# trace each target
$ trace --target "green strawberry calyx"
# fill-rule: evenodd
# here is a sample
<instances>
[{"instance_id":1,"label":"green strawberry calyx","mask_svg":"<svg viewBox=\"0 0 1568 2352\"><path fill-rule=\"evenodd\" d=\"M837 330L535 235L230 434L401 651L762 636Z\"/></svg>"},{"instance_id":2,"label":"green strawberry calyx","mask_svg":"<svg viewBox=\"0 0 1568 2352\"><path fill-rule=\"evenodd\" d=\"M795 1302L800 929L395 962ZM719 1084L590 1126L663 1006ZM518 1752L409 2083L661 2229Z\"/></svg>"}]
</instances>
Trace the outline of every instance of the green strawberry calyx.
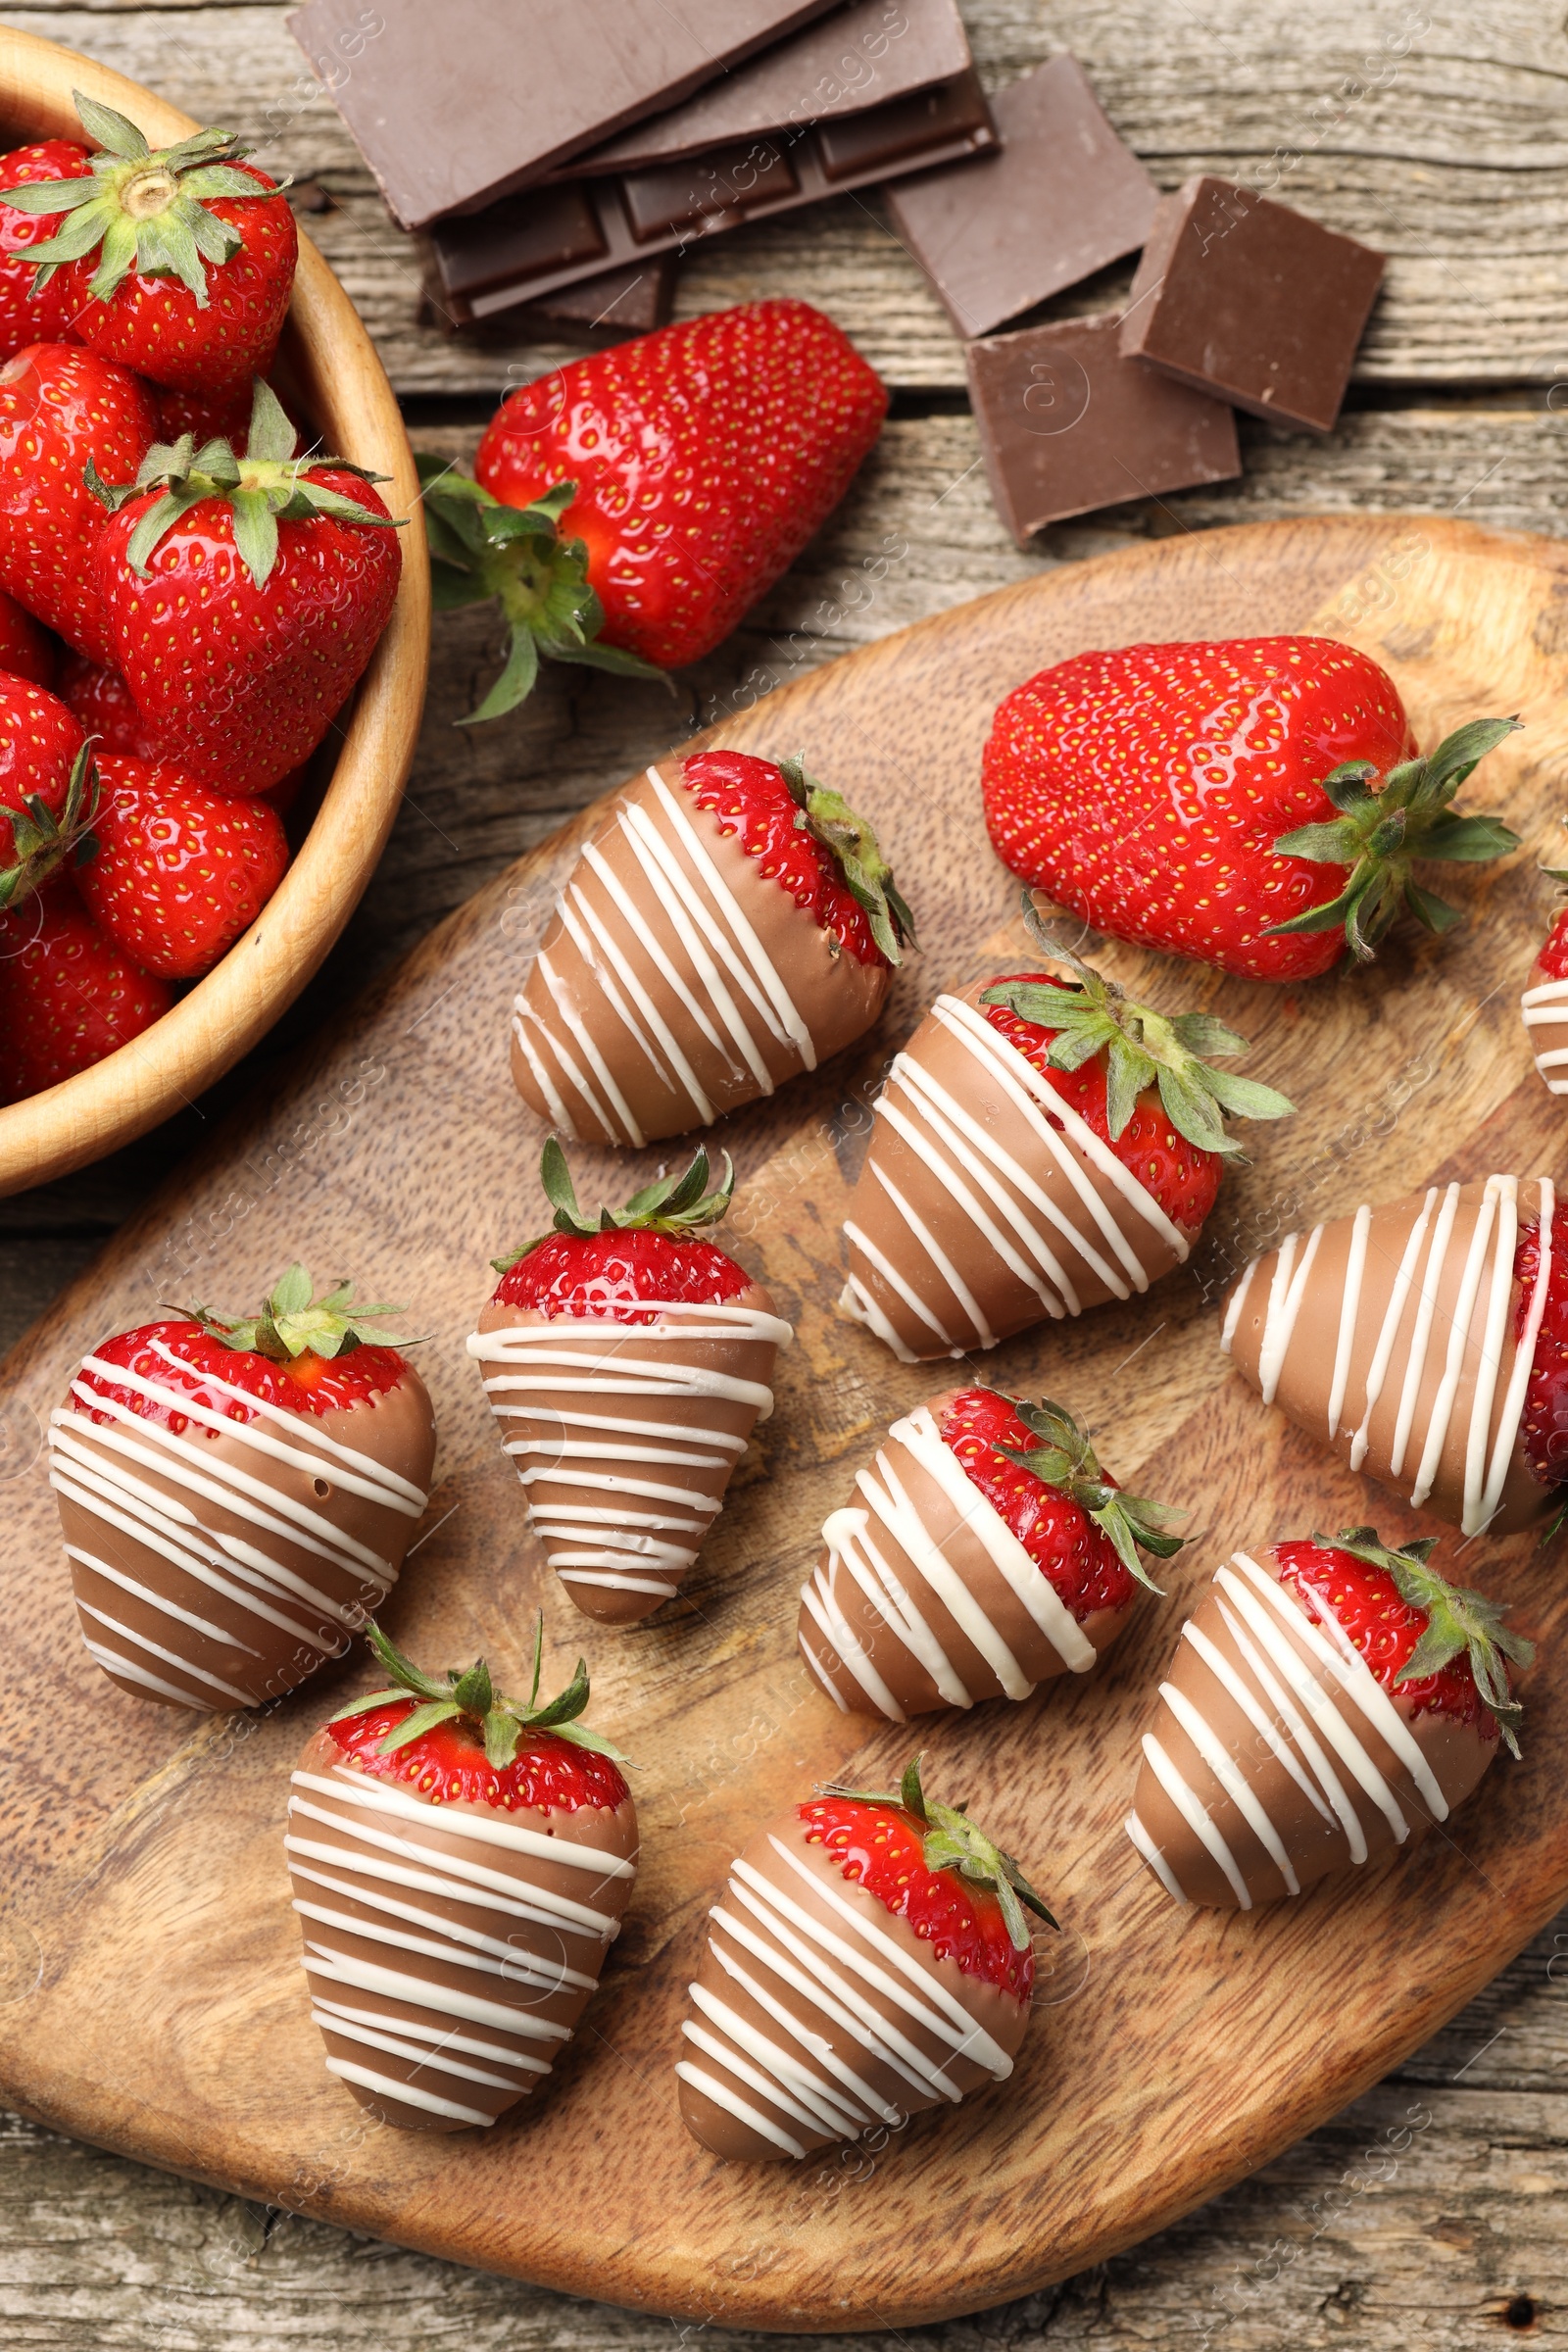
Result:
<instances>
[{"instance_id":1,"label":"green strawberry calyx","mask_svg":"<svg viewBox=\"0 0 1568 2352\"><path fill-rule=\"evenodd\" d=\"M236 167L250 151L220 129L205 128L167 148L152 150L143 134L129 120L78 91L72 93L82 127L99 148L83 177L0 188L2 200L26 215L67 215L56 235L25 250L37 266L32 291L40 292L59 269L98 251L100 259L87 293L108 303L130 273L178 278L201 309L209 307L207 265L223 266L242 248L240 230L206 208L214 198L267 201L280 195L289 182L264 183Z\"/></svg>"},{"instance_id":2,"label":"green strawberry calyx","mask_svg":"<svg viewBox=\"0 0 1568 2352\"><path fill-rule=\"evenodd\" d=\"M425 1673L400 1652L372 1620L366 1627L368 1643L391 1679L390 1686L336 1710L334 1722L412 1696L420 1702L377 1742L377 1753L394 1753L441 1723L463 1716L479 1729L487 1761L498 1771L512 1765L525 1731L548 1731L564 1741L606 1756L620 1766L630 1761L615 1746L578 1721L590 1698L590 1686L585 1660L579 1657L571 1682L557 1697L538 1705L542 1664L543 1610L537 1615L530 1697L526 1702L513 1701L495 1690L485 1659L480 1658L465 1671L449 1670L441 1679Z\"/></svg>"},{"instance_id":3,"label":"green strawberry calyx","mask_svg":"<svg viewBox=\"0 0 1568 2352\"><path fill-rule=\"evenodd\" d=\"M661 680L674 692L666 672L642 658L600 641L605 610L587 575L587 543L562 536L561 518L577 495L577 483L564 479L526 508L510 506L437 455L416 452L431 557L432 602L438 612L498 600L512 635L506 665L473 710L457 723L468 725L499 717L522 704L537 681L542 657L632 677Z\"/></svg>"},{"instance_id":4,"label":"green strawberry calyx","mask_svg":"<svg viewBox=\"0 0 1568 2352\"><path fill-rule=\"evenodd\" d=\"M1023 894L1023 917L1036 944L1051 957L1069 966L1077 976L1076 989L1016 980L984 991L980 1003L1004 1007L1023 1019L1057 1032L1046 1056L1052 1067L1072 1072L1103 1050L1106 1059L1106 1125L1112 1143L1124 1133L1142 1092L1156 1084L1162 1106L1176 1131L1197 1147L1230 1158L1242 1157L1242 1147L1225 1132L1224 1114L1270 1120L1294 1114L1296 1106L1286 1096L1260 1082L1213 1068L1206 1056L1248 1053L1248 1041L1210 1014L1194 1012L1166 1016L1129 999L1119 985L1083 960L1040 920L1028 889Z\"/></svg>"},{"instance_id":5,"label":"green strawberry calyx","mask_svg":"<svg viewBox=\"0 0 1568 2352\"><path fill-rule=\"evenodd\" d=\"M1503 1624L1506 1608L1474 1591L1453 1586L1427 1563L1437 1539L1419 1539L1396 1550L1384 1545L1373 1526L1344 1529L1333 1539L1315 1532L1310 1541L1327 1548L1338 1548L1390 1574L1403 1601L1426 1615L1428 1623L1407 1662L1396 1678L1395 1688L1434 1676L1462 1652L1466 1653L1478 1694L1497 1720L1504 1742L1515 1759L1521 1755L1515 1732L1523 1707L1512 1695L1505 1659L1527 1667L1534 1661L1535 1644Z\"/></svg>"},{"instance_id":6,"label":"green strawberry calyx","mask_svg":"<svg viewBox=\"0 0 1568 2352\"><path fill-rule=\"evenodd\" d=\"M894 880L893 871L882 857L872 828L850 808L840 794L821 785L806 768L803 754L780 760L778 765L797 807L796 827L828 850L837 862L852 896L866 914L875 944L891 966L902 963L904 947L918 949L912 916Z\"/></svg>"},{"instance_id":7,"label":"green strawberry calyx","mask_svg":"<svg viewBox=\"0 0 1568 2352\"><path fill-rule=\"evenodd\" d=\"M993 1392L1008 1404L1039 1443L1027 1450L999 1447L1005 1457L1070 1498L1106 1536L1123 1564L1140 1584L1163 1597L1162 1589L1152 1582L1139 1556L1140 1547L1162 1559L1172 1557L1189 1540L1171 1534L1167 1522L1176 1514L1170 1506L1125 1493L1103 1476L1089 1435L1067 1408L1042 1396L1038 1403Z\"/></svg>"},{"instance_id":8,"label":"green strawberry calyx","mask_svg":"<svg viewBox=\"0 0 1568 2352\"><path fill-rule=\"evenodd\" d=\"M556 1233L585 1239L602 1232L643 1230L678 1237L720 1223L732 1204L735 1177L729 1153L722 1153L723 1174L710 1190L710 1162L706 1147L699 1147L687 1168L679 1174L665 1174L636 1193L619 1211L603 1204L596 1217L580 1208L566 1159L558 1138L549 1137L541 1154L540 1181L554 1211L550 1232L532 1239L515 1251L490 1262L503 1275Z\"/></svg>"},{"instance_id":9,"label":"green strawberry calyx","mask_svg":"<svg viewBox=\"0 0 1568 2352\"><path fill-rule=\"evenodd\" d=\"M401 1305L382 1304L363 1306L352 1305L352 1283L343 1279L319 1298L314 1296L313 1281L303 1265L296 1262L278 1279L258 1316L238 1320L221 1317L198 1302L183 1310L207 1333L237 1351L258 1353L282 1364L308 1353L329 1358L346 1356L361 1345L395 1345L400 1348L416 1343L378 1333L370 1327L378 1321L408 1311Z\"/></svg>"},{"instance_id":10,"label":"green strawberry calyx","mask_svg":"<svg viewBox=\"0 0 1568 2352\"><path fill-rule=\"evenodd\" d=\"M1322 780L1322 789L1340 814L1330 821L1305 825L1278 837L1272 847L1280 854L1349 868L1348 879L1336 897L1263 932L1264 938L1344 929L1348 951L1356 961L1365 962L1403 907L1433 934L1445 934L1462 919L1458 910L1419 887L1410 868L1418 860L1486 862L1517 849L1520 837L1494 815L1456 815L1449 804L1482 758L1522 725L1517 716L1474 720L1448 734L1429 757L1409 760L1391 770L1378 790L1369 788L1377 768L1368 760L1345 761Z\"/></svg>"},{"instance_id":11,"label":"green strawberry calyx","mask_svg":"<svg viewBox=\"0 0 1568 2352\"><path fill-rule=\"evenodd\" d=\"M949 1806L926 1796L921 1786L922 1752L906 1765L897 1791L872 1791L832 1784L819 1786L818 1794L906 1812L924 1830L923 1858L928 1871L952 1870L968 1881L997 1894L1014 1950L1026 1950L1033 1939L1025 1909L1055 1930L1059 1924L1025 1877L1019 1865L968 1819L964 1804Z\"/></svg>"},{"instance_id":12,"label":"green strawberry calyx","mask_svg":"<svg viewBox=\"0 0 1568 2352\"><path fill-rule=\"evenodd\" d=\"M61 811L53 813L38 795L26 795L19 808L0 809L0 816L11 825L14 858L10 866L0 866L0 914L33 893L69 857L75 865L85 864L97 852L98 844L91 830L100 800L100 784L92 755L94 738L87 739L74 759Z\"/></svg>"},{"instance_id":13,"label":"green strawberry calyx","mask_svg":"<svg viewBox=\"0 0 1568 2352\"><path fill-rule=\"evenodd\" d=\"M156 444L147 451L132 483L106 485L90 459L84 471L88 489L113 514L132 499L159 489L164 493L137 520L125 548L125 560L138 578L148 578L150 559L160 543L193 507L215 500L231 508L234 545L256 588L264 589L279 557L278 523L328 516L357 526L403 528L399 519L374 513L339 491L310 478L313 469L331 467L373 484L389 478L338 458L320 455L295 456L296 430L269 385L258 376L255 380L246 455L239 459L226 439L212 438L198 450L190 433L172 444Z\"/></svg>"}]
</instances>

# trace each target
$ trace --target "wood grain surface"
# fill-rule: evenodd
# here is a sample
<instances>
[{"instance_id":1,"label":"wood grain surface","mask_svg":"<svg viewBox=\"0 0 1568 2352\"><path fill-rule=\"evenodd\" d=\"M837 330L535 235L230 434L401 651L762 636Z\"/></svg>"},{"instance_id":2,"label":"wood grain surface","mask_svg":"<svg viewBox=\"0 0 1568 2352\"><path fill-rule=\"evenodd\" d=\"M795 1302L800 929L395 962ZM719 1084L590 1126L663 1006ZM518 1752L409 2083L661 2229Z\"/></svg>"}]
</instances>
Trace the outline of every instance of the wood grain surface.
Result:
<instances>
[{"instance_id":1,"label":"wood grain surface","mask_svg":"<svg viewBox=\"0 0 1568 2352\"><path fill-rule=\"evenodd\" d=\"M482 1293L484 1261L526 1221L538 1135L505 1081L504 1004L585 820L483 892L355 1011L264 1115L226 1134L134 1223L0 1380L41 1421L81 1348L171 1295L247 1295L291 1250L413 1301L443 1432L429 1529L390 1612L397 1638L426 1656L517 1658L537 1596L557 1666L587 1648L600 1720L638 1759L646 1859L626 1929L586 2030L541 2101L482 2142L415 2143L366 2125L324 2074L302 1993L279 1843L289 1763L325 1698L308 1690L256 1721L196 1727L91 1684L72 1768L40 1726L85 1685L40 1465L17 1483L1 1576L16 1659L0 1740L32 1761L7 1865L11 2002L0 2014L0 2065L10 2097L39 2119L231 2190L541 2281L713 2323L802 2331L906 2326L1021 2293L1128 2244L1258 2165L1372 2082L1481 1985L1568 1896L1568 1828L1554 1757L1568 1712L1551 1661L1564 1607L1560 1575L1520 1544L1471 1547L1464 1572L1508 1597L1544 1651L1529 1687L1527 1763L1493 1774L1453 1835L1374 1877L1255 1918L1178 1916L1153 1892L1119 1833L1149 1687L1218 1549L1365 1511L1366 1492L1231 1381L1215 1347L1214 1294L1229 1252L1285 1223L1446 1175L1553 1165L1561 1115L1531 1073L1512 1000L1547 901L1530 866L1556 822L1568 663L1568 558L1547 544L1396 519L1289 524L1161 543L1020 584L818 670L724 727L725 740L773 752L799 744L894 843L929 943L866 1050L733 1123L744 1185L736 1237L798 1325L770 1423L682 1601L627 1637L583 1627L543 1574L461 1344ZM1009 2089L910 2127L872 2159L760 2174L717 2166L679 2133L668 2073L704 1913L749 1827L848 1758L858 1734L809 1690L792 1652L796 1586L818 1525L883 1423L936 1384L835 1318L838 1219L880 1070L928 999L1017 948L1011 886L985 847L974 770L992 705L1028 670L1086 644L1313 624L1364 645L1395 671L1424 737L1476 709L1519 709L1528 721L1485 792L1528 841L1509 866L1460 880L1472 923L1444 949L1397 947L1362 981L1272 992L1111 949L1116 976L1220 1010L1254 1041L1248 1068L1287 1086L1303 1108L1227 1191L1196 1265L1142 1300L1008 1345L985 1371L1066 1396L1119 1474L1192 1508L1199 1540L1102 1671L1081 1688L931 1728L934 1781L974 1795L1062 1912L1067 1933ZM582 1154L587 1183L622 1183L638 1162ZM907 1739L872 1738L855 1772L885 1772ZM1386 1534L1415 1524L1379 1500Z\"/></svg>"}]
</instances>

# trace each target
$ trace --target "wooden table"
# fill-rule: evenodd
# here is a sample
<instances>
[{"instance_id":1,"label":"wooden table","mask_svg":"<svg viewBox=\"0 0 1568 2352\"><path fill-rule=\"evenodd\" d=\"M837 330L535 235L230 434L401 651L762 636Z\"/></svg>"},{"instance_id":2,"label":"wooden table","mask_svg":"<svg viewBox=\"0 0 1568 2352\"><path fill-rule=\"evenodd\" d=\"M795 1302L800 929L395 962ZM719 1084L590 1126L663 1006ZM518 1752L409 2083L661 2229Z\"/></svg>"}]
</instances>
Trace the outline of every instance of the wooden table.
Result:
<instances>
[{"instance_id":1,"label":"wooden table","mask_svg":"<svg viewBox=\"0 0 1568 2352\"><path fill-rule=\"evenodd\" d=\"M497 661L497 630L482 613L438 619L428 713L407 804L381 869L337 954L280 1029L214 1098L116 1159L0 1207L0 1347L10 1343L220 1116L377 969L564 816L696 724L751 702L799 669L985 589L1143 537L1289 514L1407 510L1559 535L1568 532L1568 42L1560 3L1256 0L961 0L983 74L997 85L1064 47L1081 58L1116 123L1163 186L1210 170L1275 192L1392 257L1343 423L1326 441L1242 420L1243 481L1087 517L1018 554L995 517L983 483L958 344L873 202L848 198L712 244L685 265L680 315L770 292L804 294L837 317L895 389L891 421L842 511L739 635L668 699L661 689L557 672L521 714L478 733L452 727ZM1397 2075L1260 2176L1127 2256L1026 2302L930 2332L951 2352L975 2344L1272 2346L1446 2347L1568 2334L1568 1913ZM468 2274L199 2189L14 2122L0 2132L0 2311L8 2346L175 2352L293 2346L666 2346L670 2326ZM466 458L500 391L566 356L535 347L455 346L418 321L418 266L272 5L123 7L17 10L9 20L81 49L256 140L259 161L296 177L301 215L371 324L420 444ZM1093 311L1113 303L1127 273L1112 271L1054 308Z\"/></svg>"}]
</instances>

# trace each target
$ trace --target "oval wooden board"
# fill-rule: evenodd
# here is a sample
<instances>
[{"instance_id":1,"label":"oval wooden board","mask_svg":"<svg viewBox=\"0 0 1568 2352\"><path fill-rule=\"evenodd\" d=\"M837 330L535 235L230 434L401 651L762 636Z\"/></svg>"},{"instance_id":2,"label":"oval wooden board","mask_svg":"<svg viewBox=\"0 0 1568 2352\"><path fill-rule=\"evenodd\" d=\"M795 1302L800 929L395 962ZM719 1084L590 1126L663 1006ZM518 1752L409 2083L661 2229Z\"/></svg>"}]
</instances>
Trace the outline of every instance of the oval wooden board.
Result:
<instances>
[{"instance_id":1,"label":"oval wooden board","mask_svg":"<svg viewBox=\"0 0 1568 2352\"><path fill-rule=\"evenodd\" d=\"M538 1134L506 1079L505 1003L592 810L454 917L264 1106L180 1177L10 1361L3 1390L16 1506L5 1529L3 1750L12 1758L0 2082L14 2103L68 2132L207 2180L481 2267L702 2322L807 2331L912 2325L997 2302L1105 2257L1249 2172L1363 2089L1461 2005L1568 1897L1560 1574L1522 1544L1467 1547L1461 1569L1507 1598L1540 1642L1522 1767L1500 1764L1447 1839L1263 1916L1180 1915L1155 1892L1120 1830L1152 1684L1220 1549L1372 1515L1397 1540L1416 1524L1257 1405L1215 1348L1227 1221L1256 1236L1446 1176L1560 1166L1561 1110L1531 1072L1514 1002L1548 902L1530 856L1555 838L1568 680L1568 551L1442 521L1301 522L1169 539L979 600L808 676L727 726L725 740L776 753L801 747L891 843L927 942L867 1049L734 1123L745 1187L735 1231L798 1328L777 1402L683 1604L620 1637L579 1620L542 1567L464 1348L493 1253L534 1227ZM1474 710L1522 710L1529 727L1487 765L1485 794L1530 844L1504 870L1456 875L1471 922L1443 950L1394 948L1370 976L1275 992L1110 948L1106 966L1168 1004L1208 1003L1254 1040L1249 1069L1284 1084L1302 1106L1229 1185L1197 1264L1142 1300L1020 1340L977 1367L985 1377L1069 1399L1122 1478L1192 1508L1199 1538L1096 1678L925 1728L935 1788L972 1800L1059 1909L1067 1930L1011 2084L838 2164L752 2170L719 2167L679 2127L670 2068L708 1907L752 1827L828 1774L882 1779L913 1744L847 1722L808 1683L793 1646L797 1590L822 1519L888 1420L942 1384L942 1370L906 1370L836 1314L839 1221L877 1076L931 996L1019 954L1013 888L985 844L976 761L995 701L1035 667L1097 643L1314 627L1365 644L1397 677L1425 739ZM129 1700L91 1673L78 1642L41 1462L24 1455L80 1350L169 1298L249 1298L292 1255L411 1305L442 1423L438 1491L388 1623L427 1662L466 1662L479 1648L514 1677L541 1598L554 1671L588 1651L598 1721L635 1756L646 1858L626 1929L583 2032L542 2095L488 2135L424 2141L368 2125L325 2072L304 1995L280 1843L290 1765L328 1693L307 1689L260 1719L199 1724ZM581 1154L584 1192L619 1191L650 1164ZM338 1687L368 1687L358 1657Z\"/></svg>"}]
</instances>

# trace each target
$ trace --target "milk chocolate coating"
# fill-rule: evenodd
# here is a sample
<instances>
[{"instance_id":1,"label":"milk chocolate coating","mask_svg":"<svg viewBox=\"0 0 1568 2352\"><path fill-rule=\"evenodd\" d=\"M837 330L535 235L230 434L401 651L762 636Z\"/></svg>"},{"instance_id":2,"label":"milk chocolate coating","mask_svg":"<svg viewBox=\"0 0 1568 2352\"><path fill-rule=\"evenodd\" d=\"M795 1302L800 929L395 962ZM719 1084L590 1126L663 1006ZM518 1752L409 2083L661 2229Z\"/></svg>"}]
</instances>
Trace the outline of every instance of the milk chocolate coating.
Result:
<instances>
[{"instance_id":1,"label":"milk chocolate coating","mask_svg":"<svg viewBox=\"0 0 1568 2352\"><path fill-rule=\"evenodd\" d=\"M842 1709L896 1720L1000 1697L1024 1698L1041 1683L1068 1671L1088 1672L1125 1625L1132 1601L1076 1620L939 1436L944 1414L957 1391L948 1390L891 1430L871 1468L860 1472L850 1505L824 1524L824 1547L802 1593L798 1639L808 1665Z\"/></svg>"},{"instance_id":2,"label":"milk chocolate coating","mask_svg":"<svg viewBox=\"0 0 1568 2352\"><path fill-rule=\"evenodd\" d=\"M540 1117L577 1142L638 1146L704 1126L837 1053L876 1022L892 980L886 962L862 963L815 921L680 784L681 760L671 758L624 790L613 814L589 842L571 877L513 1012L512 1072L518 1091ZM649 830L663 849L664 863L650 845ZM790 1029L802 1023L811 1051Z\"/></svg>"},{"instance_id":3,"label":"milk chocolate coating","mask_svg":"<svg viewBox=\"0 0 1568 2352\"><path fill-rule=\"evenodd\" d=\"M470 1351L480 1356L490 1399L524 1487L530 1520L575 1606L601 1622L622 1625L641 1620L676 1592L697 1556L759 1417L771 1409L771 1382L780 1336L789 1337L766 1289L754 1282L724 1306L765 1321L750 1327L712 1309L662 1310L660 1326L550 1316L491 1300L481 1312ZM674 1394L626 1394L638 1364L659 1367ZM486 1336L502 1331L529 1335L508 1345L505 1359L480 1353ZM583 1359L570 1365L531 1360L537 1349ZM623 1424L601 1431L573 1419L583 1415ZM765 1406L758 1395L722 1394L723 1387L767 1392ZM530 1378L544 1385L532 1391L510 1385Z\"/></svg>"},{"instance_id":4,"label":"milk chocolate coating","mask_svg":"<svg viewBox=\"0 0 1568 2352\"><path fill-rule=\"evenodd\" d=\"M256 1705L291 1690L346 1645L394 1583L422 1512L434 1456L435 1431L431 1400L417 1372L408 1365L396 1387L352 1406L204 1427L193 1415L179 1434L142 1416L97 1424L68 1399L50 1423L51 1468L83 1640L110 1678L138 1698L216 1712ZM370 1460L416 1492L401 1491L330 1451L333 1443ZM294 1458L282 1458L252 1442L255 1436L282 1445ZM170 1402L189 1416L190 1397L170 1388Z\"/></svg>"},{"instance_id":5,"label":"milk chocolate coating","mask_svg":"<svg viewBox=\"0 0 1568 2352\"><path fill-rule=\"evenodd\" d=\"M1445 1714L1421 1712L1397 1690L1381 1693L1388 1709L1357 1696L1380 1691L1368 1669L1342 1679L1333 1661L1345 1656L1329 1628L1312 1626L1296 1592L1280 1584L1272 1546L1253 1562L1261 1577L1249 1574L1242 1554L1220 1572L1183 1633L1145 1748L1128 1828L1134 1844L1169 1890L1192 1904L1246 1909L1298 1892L1327 1875L1377 1862L1468 1797L1496 1751L1498 1740ZM1320 1693L1345 1727L1348 1756L1336 1745L1304 1697ZM1419 1753L1444 1801L1434 1807L1396 1733L1398 1726Z\"/></svg>"},{"instance_id":6,"label":"milk chocolate coating","mask_svg":"<svg viewBox=\"0 0 1568 2352\"><path fill-rule=\"evenodd\" d=\"M630 1894L639 1845L635 1810L629 1795L619 1807L510 1811L465 1800L427 1801L406 1783L366 1774L327 1729L307 1740L294 1775L286 1843L315 2018L326 2044L328 2068L377 2120L405 2129L444 2132L488 2125L536 2088L572 2034L593 1991ZM558 1841L562 1858L527 1850L528 1839Z\"/></svg>"},{"instance_id":7,"label":"milk chocolate coating","mask_svg":"<svg viewBox=\"0 0 1568 2352\"><path fill-rule=\"evenodd\" d=\"M1568 1096L1568 981L1545 973L1538 960L1532 969L1529 983L1521 999L1521 1015L1539 1074L1550 1093Z\"/></svg>"},{"instance_id":8,"label":"milk chocolate coating","mask_svg":"<svg viewBox=\"0 0 1568 2352\"><path fill-rule=\"evenodd\" d=\"M1027 2026L1029 2008L986 1981L967 1976L843 1872L821 1844L808 1844L799 1812L792 1808L766 1825L746 1846L711 1920L677 2070L681 2115L701 2144L730 2161L779 2161L856 2136L876 2124L896 2128L909 2116L1006 2077Z\"/></svg>"},{"instance_id":9,"label":"milk chocolate coating","mask_svg":"<svg viewBox=\"0 0 1568 2352\"><path fill-rule=\"evenodd\" d=\"M1246 1380L1341 1457L1466 1533L1511 1534L1544 1519L1556 1506L1556 1490L1538 1481L1520 1449L1518 1434L1535 1336L1527 1300L1523 1341L1515 1339L1521 1300L1511 1273L1520 1230L1540 1219L1544 1191L1549 1214L1553 1192L1547 1180L1496 1177L1439 1188L1327 1223L1253 1261L1229 1300L1224 1343Z\"/></svg>"},{"instance_id":10,"label":"milk chocolate coating","mask_svg":"<svg viewBox=\"0 0 1568 2352\"><path fill-rule=\"evenodd\" d=\"M877 1104L871 1143L845 1220L849 1280L841 1303L907 1362L985 1349L1049 1316L1067 1316L1145 1289L1186 1257L1192 1238L1173 1225L1143 1186L1088 1131L1016 1048L987 1022L978 1000L996 982L979 979L956 997L940 997L898 1058Z\"/></svg>"}]
</instances>

